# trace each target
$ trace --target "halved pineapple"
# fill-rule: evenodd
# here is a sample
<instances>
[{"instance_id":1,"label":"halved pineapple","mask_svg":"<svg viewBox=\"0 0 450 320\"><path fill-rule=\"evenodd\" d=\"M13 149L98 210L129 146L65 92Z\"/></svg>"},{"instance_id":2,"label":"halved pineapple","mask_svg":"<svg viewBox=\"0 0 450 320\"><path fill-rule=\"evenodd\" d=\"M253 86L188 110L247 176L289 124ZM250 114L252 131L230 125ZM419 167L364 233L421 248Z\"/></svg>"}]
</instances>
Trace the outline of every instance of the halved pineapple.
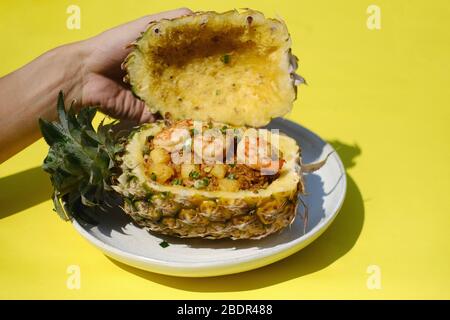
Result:
<instances>
[{"instance_id":1,"label":"halved pineapple","mask_svg":"<svg viewBox=\"0 0 450 320\"><path fill-rule=\"evenodd\" d=\"M173 119L192 119L206 121L210 119L233 125L244 125L259 127L267 124L272 118L284 115L289 112L296 97L296 87L303 79L294 73L297 67L296 59L291 53L291 40L285 24L279 20L265 18L262 13L252 10L239 11L235 10L223 13L203 12L170 20L162 20L151 23L148 28L134 44L135 48L122 65L127 72L126 80L130 83L135 94L145 101L153 112L170 113Z\"/></svg>"},{"instance_id":2,"label":"halved pineapple","mask_svg":"<svg viewBox=\"0 0 450 320\"><path fill-rule=\"evenodd\" d=\"M258 239L280 230L290 224L294 220L298 194L302 190L299 148L295 140L285 135L277 135L279 148L285 161L279 172L278 177L265 188L258 190L240 190L232 185L237 181L221 177L223 173L220 169L214 170L215 164L210 172L221 176L218 191L211 191L178 185L169 185L160 182L157 176L152 177L153 172L149 172L146 161L148 152L148 141L166 128L165 122L160 121L141 127L126 144L121 167L123 173L118 179L118 184L112 187L125 198L124 209L140 226L159 233L181 237L202 237L214 239L222 238L243 239ZM193 164L184 164L180 175L184 178L191 176L200 166Z\"/></svg>"}]
</instances>

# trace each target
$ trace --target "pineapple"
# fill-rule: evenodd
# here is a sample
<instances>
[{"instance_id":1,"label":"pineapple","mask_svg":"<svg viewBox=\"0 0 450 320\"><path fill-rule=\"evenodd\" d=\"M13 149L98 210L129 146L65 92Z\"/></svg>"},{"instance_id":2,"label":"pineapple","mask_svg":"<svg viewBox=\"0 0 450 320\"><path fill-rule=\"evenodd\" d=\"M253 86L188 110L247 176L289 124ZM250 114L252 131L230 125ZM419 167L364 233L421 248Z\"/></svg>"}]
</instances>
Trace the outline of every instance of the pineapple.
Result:
<instances>
[{"instance_id":1,"label":"pineapple","mask_svg":"<svg viewBox=\"0 0 450 320\"><path fill-rule=\"evenodd\" d=\"M285 135L278 135L280 152L283 156L282 166L275 180L265 187L257 190L242 189L240 182L228 174L225 164L183 164L178 167L171 165L169 151L174 146L163 138L170 121L161 120L132 129L127 136L116 134L115 124L101 124L95 131L91 123L95 113L95 108L84 108L77 115L71 110L65 111L63 94L59 95L57 107L60 122L40 121L41 132L51 148L43 166L50 175L54 188L54 208L63 218L70 219L84 213L90 219L96 207L105 211L119 199L121 207L138 225L150 231L180 237L200 237L212 239L228 238L235 239L259 239L283 229L294 220L300 193L304 192L302 172L318 169L323 163L307 166L301 164L300 149L295 140ZM191 119L208 121L209 125L224 131L231 129L240 132L267 124L271 118L284 115L289 112L296 97L296 86L304 80L295 74L296 58L291 54L289 34L284 22L266 18L258 11L246 10L221 13L205 12L170 20L154 21L134 44L135 48L125 60L123 66L127 73L126 79L131 85L136 95L143 99L153 112L158 112L185 127L191 125ZM202 166L217 184L214 191L208 189L209 179L198 176ZM176 145L182 145L186 135L178 135ZM149 146L148 141L158 141L160 146Z\"/></svg>"},{"instance_id":2,"label":"pineapple","mask_svg":"<svg viewBox=\"0 0 450 320\"><path fill-rule=\"evenodd\" d=\"M291 40L286 25L280 20L268 19L260 12L248 9L241 12L235 10L219 14L214 12L201 12L171 20L154 21L134 44L134 48L122 65L128 74L124 80L130 83L135 94L145 101L152 112L169 113L175 119L184 119L188 118L206 121L212 118L216 121L238 126L260 127L267 124L271 118L282 116L289 112L296 97L296 85L305 81L294 72L297 68L297 58L291 54Z\"/></svg>"},{"instance_id":3,"label":"pineapple","mask_svg":"<svg viewBox=\"0 0 450 320\"><path fill-rule=\"evenodd\" d=\"M120 197L123 209L139 225L149 230L164 234L182 237L203 237L213 239L225 238L238 239L260 239L289 225L295 217L298 193L303 191L298 144L291 137L279 135L279 146L286 162L281 169L279 177L267 189L252 191L239 189L236 180L223 178L222 165L214 164L212 174L222 177L219 181L219 191L199 190L178 185L167 185L163 184L169 174L173 174L171 167L164 163L167 159L158 152L156 159L164 161L153 164L148 171L143 160L149 154L146 142L166 128L166 122L162 120L135 128L127 137L114 136L114 123L105 125L101 123L96 132L90 124L95 114L95 108L83 108L78 115L71 111L65 112L63 93L58 97L58 108L59 122L51 123L41 119L40 127L46 142L51 146L43 167L51 176L54 192L53 198L55 209L64 219L70 219L86 212L79 207L93 208L99 207L105 210L115 202L108 200ZM182 177L188 177L199 168L197 164L182 165ZM93 218L89 215L80 218ZM159 148L150 151L150 155Z\"/></svg>"},{"instance_id":4,"label":"pineapple","mask_svg":"<svg viewBox=\"0 0 450 320\"><path fill-rule=\"evenodd\" d=\"M113 188L125 198L124 209L139 225L155 232L182 237L202 237L214 239L222 238L243 239L249 238L258 239L280 230L290 224L294 220L298 194L302 189L300 170L299 148L294 139L283 135L278 136L280 149L286 162L282 167L278 178L265 189L256 191L240 190L236 180L224 178L223 164L214 164L211 174L220 176L219 183L219 191L199 190L178 185L165 185L149 179L144 160L145 155L143 151L149 138L158 134L166 125L161 121L143 126L131 138L126 144L121 167L122 172ZM183 164L181 171L182 178L187 178L199 170L198 166L191 164Z\"/></svg>"}]
</instances>

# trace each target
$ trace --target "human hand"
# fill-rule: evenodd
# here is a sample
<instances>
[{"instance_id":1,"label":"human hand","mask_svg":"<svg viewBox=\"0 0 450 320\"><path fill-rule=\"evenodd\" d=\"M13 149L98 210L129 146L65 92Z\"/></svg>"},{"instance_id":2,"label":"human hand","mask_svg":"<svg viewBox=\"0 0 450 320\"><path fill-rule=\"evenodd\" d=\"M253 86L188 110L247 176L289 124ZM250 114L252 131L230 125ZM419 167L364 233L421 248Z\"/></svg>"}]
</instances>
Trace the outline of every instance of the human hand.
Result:
<instances>
[{"instance_id":1,"label":"human hand","mask_svg":"<svg viewBox=\"0 0 450 320\"><path fill-rule=\"evenodd\" d=\"M104 32L90 39L62 46L48 51L24 66L0 78L0 163L4 161L27 146L40 137L38 122L39 117L52 122L56 117L55 103L57 95L60 90L64 91L68 104L75 99L75 108L81 108L87 106L98 106L103 112L116 118L132 120L134 122L149 122L155 119L146 107L144 102L135 97L122 80L123 74L120 65L132 48L127 46L135 40L151 21L162 19L169 19L192 13L189 9L178 9L147 16Z\"/></svg>"},{"instance_id":2,"label":"human hand","mask_svg":"<svg viewBox=\"0 0 450 320\"><path fill-rule=\"evenodd\" d=\"M84 48L85 56L83 64L83 69L80 106L87 106L92 105L99 106L103 112L116 118L127 119L141 122L150 122L154 120L153 115L145 105L145 103L134 96L129 88L123 81L124 72L121 69L121 64L131 50L129 44L135 40L151 21L163 19L169 19L192 13L190 9L183 8L175 10L168 11L153 15L143 17L134 21L127 23L106 31L97 36L84 41L79 44Z\"/></svg>"}]
</instances>

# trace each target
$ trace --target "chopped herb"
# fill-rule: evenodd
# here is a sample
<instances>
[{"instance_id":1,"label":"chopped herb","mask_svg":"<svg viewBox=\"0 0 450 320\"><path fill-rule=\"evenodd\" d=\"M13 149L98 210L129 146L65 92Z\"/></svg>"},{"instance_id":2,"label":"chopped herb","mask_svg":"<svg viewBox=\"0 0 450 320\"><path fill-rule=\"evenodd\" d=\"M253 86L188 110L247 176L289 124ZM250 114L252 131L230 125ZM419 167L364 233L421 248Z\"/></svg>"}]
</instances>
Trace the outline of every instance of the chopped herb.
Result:
<instances>
[{"instance_id":1,"label":"chopped herb","mask_svg":"<svg viewBox=\"0 0 450 320\"><path fill-rule=\"evenodd\" d=\"M230 57L231 59L230 55L226 54L225 55L221 57L221 61L225 64L228 64L230 61Z\"/></svg>"},{"instance_id":2,"label":"chopped herb","mask_svg":"<svg viewBox=\"0 0 450 320\"><path fill-rule=\"evenodd\" d=\"M194 135L198 134L198 130L194 128L191 128L190 130L190 134L193 135Z\"/></svg>"},{"instance_id":3,"label":"chopped herb","mask_svg":"<svg viewBox=\"0 0 450 320\"><path fill-rule=\"evenodd\" d=\"M232 173L230 173L227 177L228 179L235 180L236 178L234 174Z\"/></svg>"},{"instance_id":4,"label":"chopped herb","mask_svg":"<svg viewBox=\"0 0 450 320\"><path fill-rule=\"evenodd\" d=\"M227 164L232 168L233 168L237 165L234 163L230 163L232 164Z\"/></svg>"},{"instance_id":5,"label":"chopped herb","mask_svg":"<svg viewBox=\"0 0 450 320\"><path fill-rule=\"evenodd\" d=\"M200 173L196 171L192 171L189 173L189 177L192 179L198 179L200 177Z\"/></svg>"},{"instance_id":6,"label":"chopped herb","mask_svg":"<svg viewBox=\"0 0 450 320\"><path fill-rule=\"evenodd\" d=\"M215 93L216 95L217 96L221 94L221 91L217 89Z\"/></svg>"},{"instance_id":7,"label":"chopped herb","mask_svg":"<svg viewBox=\"0 0 450 320\"><path fill-rule=\"evenodd\" d=\"M133 207L133 203L132 200L128 199L129 198L124 198L124 202L130 206L131 207Z\"/></svg>"},{"instance_id":8,"label":"chopped herb","mask_svg":"<svg viewBox=\"0 0 450 320\"><path fill-rule=\"evenodd\" d=\"M153 171L150 176L151 180L156 181L157 177L155 173Z\"/></svg>"},{"instance_id":9,"label":"chopped herb","mask_svg":"<svg viewBox=\"0 0 450 320\"><path fill-rule=\"evenodd\" d=\"M209 180L208 178L204 178L200 180L197 180L194 182L194 186L196 189L200 189L205 187L209 185Z\"/></svg>"},{"instance_id":10,"label":"chopped herb","mask_svg":"<svg viewBox=\"0 0 450 320\"><path fill-rule=\"evenodd\" d=\"M163 198L167 198L170 194L170 192L168 191L165 191L161 192L161 194Z\"/></svg>"},{"instance_id":11,"label":"chopped herb","mask_svg":"<svg viewBox=\"0 0 450 320\"><path fill-rule=\"evenodd\" d=\"M223 133L221 134L226 134L226 132L228 128L227 126L224 126L219 130Z\"/></svg>"},{"instance_id":12,"label":"chopped herb","mask_svg":"<svg viewBox=\"0 0 450 320\"><path fill-rule=\"evenodd\" d=\"M182 183L182 179L177 178L172 181L172 185L181 185Z\"/></svg>"},{"instance_id":13,"label":"chopped herb","mask_svg":"<svg viewBox=\"0 0 450 320\"><path fill-rule=\"evenodd\" d=\"M160 242L159 245L163 248L167 248L170 244L168 242L164 241Z\"/></svg>"},{"instance_id":14,"label":"chopped herb","mask_svg":"<svg viewBox=\"0 0 450 320\"><path fill-rule=\"evenodd\" d=\"M150 153L150 149L148 145L145 145L143 149L143 155L149 155Z\"/></svg>"},{"instance_id":15,"label":"chopped herb","mask_svg":"<svg viewBox=\"0 0 450 320\"><path fill-rule=\"evenodd\" d=\"M137 178L137 177L133 175L128 175L127 178L127 182L131 182L138 179Z\"/></svg>"},{"instance_id":16,"label":"chopped herb","mask_svg":"<svg viewBox=\"0 0 450 320\"><path fill-rule=\"evenodd\" d=\"M149 194L153 193L153 189L148 186L147 184L143 184L142 186L145 191Z\"/></svg>"},{"instance_id":17,"label":"chopped herb","mask_svg":"<svg viewBox=\"0 0 450 320\"><path fill-rule=\"evenodd\" d=\"M213 128L213 123L211 122L208 123L208 128L211 129Z\"/></svg>"}]
</instances>

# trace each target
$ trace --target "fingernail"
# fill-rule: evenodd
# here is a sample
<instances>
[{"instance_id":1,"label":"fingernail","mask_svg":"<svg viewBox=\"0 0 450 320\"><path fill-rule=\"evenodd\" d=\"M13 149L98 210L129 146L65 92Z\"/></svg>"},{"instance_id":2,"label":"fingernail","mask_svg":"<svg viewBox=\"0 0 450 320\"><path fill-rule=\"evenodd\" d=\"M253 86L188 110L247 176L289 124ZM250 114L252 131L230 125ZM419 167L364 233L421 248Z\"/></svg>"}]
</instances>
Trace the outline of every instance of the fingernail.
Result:
<instances>
[{"instance_id":1,"label":"fingernail","mask_svg":"<svg viewBox=\"0 0 450 320\"><path fill-rule=\"evenodd\" d=\"M147 106L145 106L141 116L140 121L142 123L149 122L153 122L155 119L153 114L152 114Z\"/></svg>"}]
</instances>

